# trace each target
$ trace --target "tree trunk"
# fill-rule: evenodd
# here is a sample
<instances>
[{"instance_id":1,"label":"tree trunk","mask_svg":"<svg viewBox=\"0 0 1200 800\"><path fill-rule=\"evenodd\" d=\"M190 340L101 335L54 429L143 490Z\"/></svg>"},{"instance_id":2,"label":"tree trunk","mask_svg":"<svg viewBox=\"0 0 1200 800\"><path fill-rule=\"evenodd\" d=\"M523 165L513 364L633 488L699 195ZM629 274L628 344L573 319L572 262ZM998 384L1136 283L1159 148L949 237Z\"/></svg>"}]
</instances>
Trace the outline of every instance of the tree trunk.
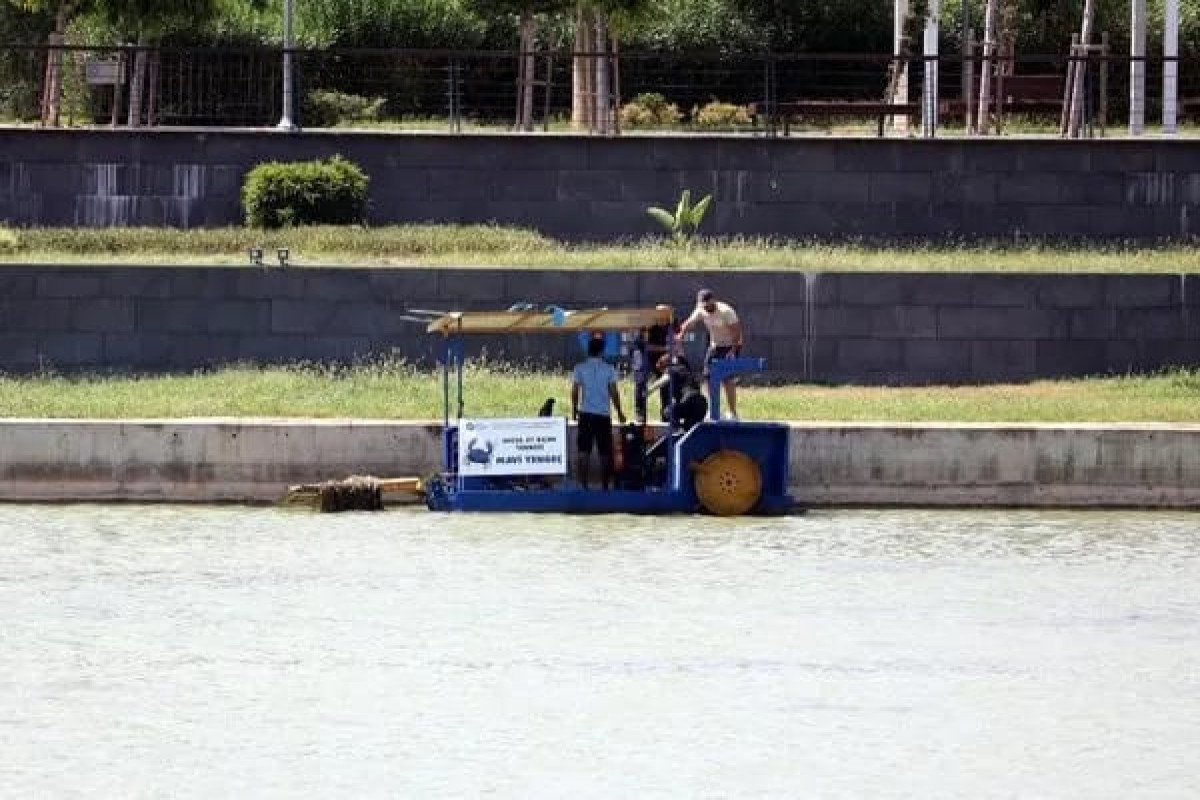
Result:
<instances>
[{"instance_id":1,"label":"tree trunk","mask_svg":"<svg viewBox=\"0 0 1200 800\"><path fill-rule=\"evenodd\" d=\"M55 30L49 35L46 65L46 71L41 108L41 122L43 126L56 127L60 124L62 86L62 52L61 48L65 43L65 34L69 13L69 7L65 2L58 6L55 18Z\"/></svg>"},{"instance_id":2,"label":"tree trunk","mask_svg":"<svg viewBox=\"0 0 1200 800\"><path fill-rule=\"evenodd\" d=\"M139 37L137 50L134 57L133 72L131 80L127 126L131 128L141 127L142 122L142 114L147 66L147 53L145 49L145 41L143 37Z\"/></svg>"},{"instance_id":3,"label":"tree trunk","mask_svg":"<svg viewBox=\"0 0 1200 800\"><path fill-rule=\"evenodd\" d=\"M589 55L591 49L590 38L591 23L589 13L581 7L577 9L572 70L572 106L571 127L575 130L590 130L592 125L590 79L593 73Z\"/></svg>"},{"instance_id":4,"label":"tree trunk","mask_svg":"<svg viewBox=\"0 0 1200 800\"><path fill-rule=\"evenodd\" d=\"M985 26L980 75L979 101L977 107L977 117L976 130L979 135L986 135L989 131L989 126L991 91L991 81L995 66L996 42L996 24L997 8L999 0L987 0L985 15Z\"/></svg>"},{"instance_id":5,"label":"tree trunk","mask_svg":"<svg viewBox=\"0 0 1200 800\"><path fill-rule=\"evenodd\" d=\"M113 89L113 102L111 113L110 124L112 128L116 128L119 123L119 116L122 103L123 83L127 58L127 53L124 45L118 50L116 59L117 63L116 76Z\"/></svg>"},{"instance_id":6,"label":"tree trunk","mask_svg":"<svg viewBox=\"0 0 1200 800\"><path fill-rule=\"evenodd\" d=\"M613 132L617 135L621 135L620 116L620 109L622 104L621 93L619 39L616 30L610 30L612 59L613 113Z\"/></svg>"},{"instance_id":7,"label":"tree trunk","mask_svg":"<svg viewBox=\"0 0 1200 800\"><path fill-rule=\"evenodd\" d=\"M160 105L160 81L161 53L157 48L150 57L148 72L148 106L146 112L147 124L152 127L158 126L158 113Z\"/></svg>"},{"instance_id":8,"label":"tree trunk","mask_svg":"<svg viewBox=\"0 0 1200 800\"><path fill-rule=\"evenodd\" d=\"M518 71L517 115L516 126L518 130L527 132L533 130L533 116L534 84L536 72L536 34L537 24L536 19L531 12L525 11L521 13L520 26L520 50Z\"/></svg>"},{"instance_id":9,"label":"tree trunk","mask_svg":"<svg viewBox=\"0 0 1200 800\"><path fill-rule=\"evenodd\" d=\"M607 25L605 18L602 14L596 13L594 23L594 48L595 56L592 62L594 66L593 93L595 106L594 117L596 132L605 136L611 132L610 117L610 92L608 62Z\"/></svg>"},{"instance_id":10,"label":"tree trunk","mask_svg":"<svg viewBox=\"0 0 1200 800\"><path fill-rule=\"evenodd\" d=\"M1078 138L1080 131L1084 109L1084 95L1087 60L1081 60L1077 62L1072 89L1072 98L1070 116L1067 134L1069 138ZM1095 4L1093 0L1085 0L1080 39L1080 59L1088 53L1088 47L1091 42L1092 25Z\"/></svg>"}]
</instances>

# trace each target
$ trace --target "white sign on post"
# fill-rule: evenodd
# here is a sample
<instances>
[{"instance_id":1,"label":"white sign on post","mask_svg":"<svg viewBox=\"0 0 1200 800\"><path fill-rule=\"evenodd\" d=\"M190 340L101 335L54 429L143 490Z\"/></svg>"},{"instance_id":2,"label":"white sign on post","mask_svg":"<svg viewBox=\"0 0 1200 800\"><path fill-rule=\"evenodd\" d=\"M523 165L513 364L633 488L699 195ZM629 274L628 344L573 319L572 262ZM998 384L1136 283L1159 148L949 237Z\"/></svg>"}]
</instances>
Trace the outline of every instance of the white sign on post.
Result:
<instances>
[{"instance_id":1,"label":"white sign on post","mask_svg":"<svg viewBox=\"0 0 1200 800\"><path fill-rule=\"evenodd\" d=\"M565 475L567 471L567 430L565 417L536 417L501 419L463 419L458 428L458 473L465 476Z\"/></svg>"},{"instance_id":2,"label":"white sign on post","mask_svg":"<svg viewBox=\"0 0 1200 800\"><path fill-rule=\"evenodd\" d=\"M116 58L112 59L90 60L85 63L85 73L86 83L90 85L116 85L125 83L125 71L121 62Z\"/></svg>"}]
</instances>

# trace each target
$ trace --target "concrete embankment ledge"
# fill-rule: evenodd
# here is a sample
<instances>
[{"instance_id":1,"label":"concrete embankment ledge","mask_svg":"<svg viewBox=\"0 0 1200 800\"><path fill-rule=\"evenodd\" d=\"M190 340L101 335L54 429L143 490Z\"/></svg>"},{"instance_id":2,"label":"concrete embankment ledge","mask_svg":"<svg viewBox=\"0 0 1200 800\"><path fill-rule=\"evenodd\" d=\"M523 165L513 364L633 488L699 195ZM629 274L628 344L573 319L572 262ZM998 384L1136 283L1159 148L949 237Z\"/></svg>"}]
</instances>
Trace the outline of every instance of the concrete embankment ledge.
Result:
<instances>
[{"instance_id":1,"label":"concrete embankment ledge","mask_svg":"<svg viewBox=\"0 0 1200 800\"><path fill-rule=\"evenodd\" d=\"M1200 508L1200 425L1120 424L1098 425L1040 425L804 423L791 426L791 490L798 501L811 506L870 505ZM240 419L110 420L7 419L0 422L0 501L96 501L261 502L281 499L288 485L363 474L381 476L426 475L440 464L440 423L412 421Z\"/></svg>"}]
</instances>

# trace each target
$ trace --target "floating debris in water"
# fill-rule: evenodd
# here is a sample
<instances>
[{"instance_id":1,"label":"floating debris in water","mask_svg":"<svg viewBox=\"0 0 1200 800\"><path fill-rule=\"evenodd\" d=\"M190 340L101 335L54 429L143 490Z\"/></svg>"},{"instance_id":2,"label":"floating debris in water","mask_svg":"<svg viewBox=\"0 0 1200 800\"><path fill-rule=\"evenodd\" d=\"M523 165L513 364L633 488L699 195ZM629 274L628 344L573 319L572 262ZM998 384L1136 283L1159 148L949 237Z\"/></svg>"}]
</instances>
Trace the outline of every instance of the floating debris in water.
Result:
<instances>
[{"instance_id":1,"label":"floating debris in water","mask_svg":"<svg viewBox=\"0 0 1200 800\"><path fill-rule=\"evenodd\" d=\"M379 511L384 509L384 493L406 495L413 499L418 498L422 493L422 482L417 478L379 479L372 476L352 476L345 479L312 484L303 484L290 487L285 502L290 505L307 505L323 513L335 513L345 511Z\"/></svg>"}]
</instances>

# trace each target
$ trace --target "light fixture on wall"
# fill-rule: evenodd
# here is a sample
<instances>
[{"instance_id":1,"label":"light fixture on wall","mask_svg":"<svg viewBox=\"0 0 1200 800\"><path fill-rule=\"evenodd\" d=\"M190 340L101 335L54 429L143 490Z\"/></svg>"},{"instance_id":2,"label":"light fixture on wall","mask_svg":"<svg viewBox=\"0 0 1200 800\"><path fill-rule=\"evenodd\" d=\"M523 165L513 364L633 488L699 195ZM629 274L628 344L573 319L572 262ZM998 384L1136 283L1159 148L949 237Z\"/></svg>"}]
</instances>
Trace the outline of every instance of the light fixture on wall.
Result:
<instances>
[{"instance_id":1,"label":"light fixture on wall","mask_svg":"<svg viewBox=\"0 0 1200 800\"><path fill-rule=\"evenodd\" d=\"M262 248L257 247L253 247L248 250L249 261L252 266L263 266L263 252Z\"/></svg>"},{"instance_id":2,"label":"light fixture on wall","mask_svg":"<svg viewBox=\"0 0 1200 800\"><path fill-rule=\"evenodd\" d=\"M277 248L277 256L280 266L284 267L288 266L290 256L290 252L288 248Z\"/></svg>"}]
</instances>

